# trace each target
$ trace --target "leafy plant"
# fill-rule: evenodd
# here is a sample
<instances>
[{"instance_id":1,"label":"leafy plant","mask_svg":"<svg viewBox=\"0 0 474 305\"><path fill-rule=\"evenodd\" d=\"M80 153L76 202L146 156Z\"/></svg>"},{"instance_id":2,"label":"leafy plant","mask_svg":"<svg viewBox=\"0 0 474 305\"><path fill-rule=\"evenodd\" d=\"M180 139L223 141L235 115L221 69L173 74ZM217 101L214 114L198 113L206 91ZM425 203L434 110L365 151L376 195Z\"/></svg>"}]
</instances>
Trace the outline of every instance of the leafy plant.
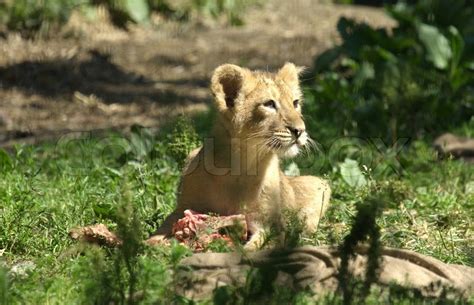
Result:
<instances>
[{"instance_id":1,"label":"leafy plant","mask_svg":"<svg viewBox=\"0 0 474 305\"><path fill-rule=\"evenodd\" d=\"M242 25L243 23L242 13L249 4L256 2L255 0L196 0L192 0L194 8L202 13L210 15L215 18L221 15L225 15L231 25Z\"/></svg>"},{"instance_id":2,"label":"leafy plant","mask_svg":"<svg viewBox=\"0 0 474 305\"><path fill-rule=\"evenodd\" d=\"M343 295L343 304L352 304L355 300L358 304L363 302L365 298L369 295L371 284L377 280L381 254L380 229L376 221L377 218L381 215L384 205L380 198L374 197L366 199L365 203L359 204L357 214L354 219L350 233L344 238L344 242L341 245L339 251L341 259L341 263L339 273L339 285ZM365 280L361 288L359 283L352 278L348 271L349 261L355 254L356 247L367 240L369 240Z\"/></svg>"},{"instance_id":3,"label":"leafy plant","mask_svg":"<svg viewBox=\"0 0 474 305\"><path fill-rule=\"evenodd\" d=\"M25 36L30 37L36 33L43 35L54 29L68 20L73 8L82 2L79 0L46 0L42 1L38 0L17 0L13 1L8 1L0 7L0 10L3 11L3 20L9 30L18 31Z\"/></svg>"},{"instance_id":4,"label":"leafy plant","mask_svg":"<svg viewBox=\"0 0 474 305\"><path fill-rule=\"evenodd\" d=\"M7 272L4 267L2 261L0 261L0 305L7 305L8 303L8 276Z\"/></svg>"},{"instance_id":5,"label":"leafy plant","mask_svg":"<svg viewBox=\"0 0 474 305\"><path fill-rule=\"evenodd\" d=\"M150 11L149 3L145 0L98 0L96 1L92 0L92 3L97 2L95 3L105 5L110 13L112 21L115 25L125 28L128 22L141 23L145 23L149 21Z\"/></svg>"},{"instance_id":6,"label":"leafy plant","mask_svg":"<svg viewBox=\"0 0 474 305\"><path fill-rule=\"evenodd\" d=\"M317 81L308 88L309 101L319 106L309 107L309 113L317 118L318 126L331 124L342 127L337 130L330 131L332 137L338 134L349 134L367 137L377 136L394 143L400 137L419 137L426 134L434 134L461 124L469 120L474 115L474 92L473 29L474 11L467 1L427 0L411 5L402 2L387 8L387 13L399 23L390 31L386 29L375 29L364 23L342 17L337 26L344 43L325 52L316 59L314 73ZM448 121L444 118L447 114L451 117Z\"/></svg>"},{"instance_id":7,"label":"leafy plant","mask_svg":"<svg viewBox=\"0 0 474 305\"><path fill-rule=\"evenodd\" d=\"M305 229L305 221L299 218L298 211L290 209L287 209L282 212L284 221L285 219L284 228L284 242L283 246L285 247L292 248L296 247L300 245L302 236Z\"/></svg>"},{"instance_id":8,"label":"leafy plant","mask_svg":"<svg viewBox=\"0 0 474 305\"><path fill-rule=\"evenodd\" d=\"M169 137L170 144L168 145L169 153L175 160L178 164L181 169L183 168L187 157L190 152L200 146L201 144L199 137L189 119L181 115L177 120L173 131Z\"/></svg>"},{"instance_id":9,"label":"leafy plant","mask_svg":"<svg viewBox=\"0 0 474 305\"><path fill-rule=\"evenodd\" d=\"M345 161L339 165L340 169L340 172L343 179L348 185L355 188L359 188L363 187L367 185L367 181L364 175L360 169L357 161L349 159L345 159Z\"/></svg>"},{"instance_id":10,"label":"leafy plant","mask_svg":"<svg viewBox=\"0 0 474 305\"><path fill-rule=\"evenodd\" d=\"M155 141L154 135L152 134L150 130L139 125L133 125L131 128L130 140L130 144L128 148L128 154L127 156L129 160L132 159L140 161L145 159L145 158L149 157L153 150L153 145Z\"/></svg>"},{"instance_id":11,"label":"leafy plant","mask_svg":"<svg viewBox=\"0 0 474 305\"><path fill-rule=\"evenodd\" d=\"M108 255L98 249L89 251L89 257L94 268L89 271L90 277L95 280L87 282L85 289L86 294L85 299L96 304L112 303L133 305L138 303L136 296L140 273L140 265L139 256L143 251L141 226L135 210L131 204L131 198L126 182L123 187L122 196L122 202L117 213L117 234L123 242L117 249L110 249Z\"/></svg>"},{"instance_id":12,"label":"leafy plant","mask_svg":"<svg viewBox=\"0 0 474 305\"><path fill-rule=\"evenodd\" d=\"M0 16L4 16L0 20L4 22L9 30L18 31L26 37L31 37L38 33L42 36L45 36L62 25L67 22L73 10L80 7L85 7L95 5L104 5L109 11L113 22L118 26L125 27L127 22L144 23L149 20L150 8L147 0L20 0L16 1L10 1L0 7Z\"/></svg>"},{"instance_id":13,"label":"leafy plant","mask_svg":"<svg viewBox=\"0 0 474 305\"><path fill-rule=\"evenodd\" d=\"M100 5L106 7L113 23L118 27L126 28L128 23L136 23L145 24L150 21L150 16L153 11L177 20L186 20L194 12L213 17L225 16L231 25L239 25L243 24L242 12L256 0L186 0L181 6L167 0L14 0L0 3L0 25L5 25L8 30L20 32L24 37L32 37L38 35L44 37L58 29L67 22L73 10L77 8L90 8Z\"/></svg>"}]
</instances>

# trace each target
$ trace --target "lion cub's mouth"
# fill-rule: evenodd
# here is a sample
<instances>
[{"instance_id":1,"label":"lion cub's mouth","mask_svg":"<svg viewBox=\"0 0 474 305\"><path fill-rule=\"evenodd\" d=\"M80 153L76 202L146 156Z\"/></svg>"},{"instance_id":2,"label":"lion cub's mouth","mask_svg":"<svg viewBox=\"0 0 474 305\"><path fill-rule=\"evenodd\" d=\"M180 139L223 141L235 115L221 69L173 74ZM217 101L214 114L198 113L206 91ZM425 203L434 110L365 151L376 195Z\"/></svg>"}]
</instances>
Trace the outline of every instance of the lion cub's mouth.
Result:
<instances>
[{"instance_id":1,"label":"lion cub's mouth","mask_svg":"<svg viewBox=\"0 0 474 305\"><path fill-rule=\"evenodd\" d=\"M290 133L286 132L275 132L268 143L268 146L274 151L281 157L293 157L299 154L302 149L305 148L308 142L308 136L306 132L304 132L297 138Z\"/></svg>"}]
</instances>

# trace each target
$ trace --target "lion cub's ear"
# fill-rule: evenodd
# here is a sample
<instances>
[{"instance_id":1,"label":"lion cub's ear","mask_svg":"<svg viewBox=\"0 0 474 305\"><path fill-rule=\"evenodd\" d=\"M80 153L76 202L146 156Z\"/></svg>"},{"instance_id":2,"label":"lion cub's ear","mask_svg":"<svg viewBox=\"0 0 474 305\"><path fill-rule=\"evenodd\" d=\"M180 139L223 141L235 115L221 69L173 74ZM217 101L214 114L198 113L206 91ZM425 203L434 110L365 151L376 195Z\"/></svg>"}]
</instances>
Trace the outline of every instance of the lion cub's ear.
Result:
<instances>
[{"instance_id":1,"label":"lion cub's ear","mask_svg":"<svg viewBox=\"0 0 474 305\"><path fill-rule=\"evenodd\" d=\"M302 67L298 67L291 63L288 62L284 64L284 65L277 73L277 77L287 83L288 85L293 86L298 86L299 84L299 77L304 70L306 68Z\"/></svg>"},{"instance_id":2,"label":"lion cub's ear","mask_svg":"<svg viewBox=\"0 0 474 305\"><path fill-rule=\"evenodd\" d=\"M243 96L239 96L243 88L245 78L249 76L250 71L233 64L225 64L216 68L211 79L211 89L214 95L217 106L220 112L229 108L233 108L238 101Z\"/></svg>"}]
</instances>

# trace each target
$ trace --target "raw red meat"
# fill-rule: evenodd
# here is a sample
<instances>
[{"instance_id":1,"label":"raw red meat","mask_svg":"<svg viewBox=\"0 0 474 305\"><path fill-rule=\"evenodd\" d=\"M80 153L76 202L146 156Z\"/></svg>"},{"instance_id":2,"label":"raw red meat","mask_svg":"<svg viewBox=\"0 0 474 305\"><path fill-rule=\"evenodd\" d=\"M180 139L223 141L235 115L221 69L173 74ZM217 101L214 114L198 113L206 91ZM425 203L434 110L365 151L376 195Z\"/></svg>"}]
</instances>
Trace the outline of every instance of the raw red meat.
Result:
<instances>
[{"instance_id":1,"label":"raw red meat","mask_svg":"<svg viewBox=\"0 0 474 305\"><path fill-rule=\"evenodd\" d=\"M229 246L233 246L233 240L228 234L229 230L232 230L237 233L237 238L241 241L247 240L247 222L244 215L218 216L214 216L205 214L201 214L191 210L184 210L184 217L178 220L174 225L172 231L173 236L179 241L187 245L192 248L197 252L205 250L210 243L217 239L221 239L227 242Z\"/></svg>"}]
</instances>

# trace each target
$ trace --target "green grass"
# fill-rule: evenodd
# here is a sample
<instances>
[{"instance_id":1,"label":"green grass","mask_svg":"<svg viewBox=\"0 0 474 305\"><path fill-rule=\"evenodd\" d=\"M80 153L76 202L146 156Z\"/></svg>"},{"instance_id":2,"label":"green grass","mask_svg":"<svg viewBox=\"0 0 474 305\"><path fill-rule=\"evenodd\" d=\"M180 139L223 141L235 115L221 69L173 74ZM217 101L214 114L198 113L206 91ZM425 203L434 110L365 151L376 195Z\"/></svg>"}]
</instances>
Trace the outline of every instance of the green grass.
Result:
<instances>
[{"instance_id":1,"label":"green grass","mask_svg":"<svg viewBox=\"0 0 474 305\"><path fill-rule=\"evenodd\" d=\"M337 171L329 175L333 189L333 198L326 219L322 222L320 231L313 240L316 244L335 243L340 243L343 236L348 233L357 205L363 202L370 193L378 192L384 195L386 205L381 218L377 221L381 228L381 239L385 246L398 247L412 250L438 258L446 262L470 265L474 265L473 256L474 246L472 238L473 223L471 217L474 210L474 193L472 189L474 178L474 172L471 167L462 162L452 160L438 161L434 153L429 146L422 142L415 142L410 149L401 155L401 163L400 174L394 174L388 177L378 178L366 173L368 181L366 187L354 188L348 185Z\"/></svg>"},{"instance_id":2,"label":"green grass","mask_svg":"<svg viewBox=\"0 0 474 305\"><path fill-rule=\"evenodd\" d=\"M79 139L64 139L58 142L34 146L20 146L7 154L0 154L0 254L0 304L113 304L152 304L189 303L173 293L173 271L181 258L189 254L185 247L177 246L151 249L133 243L140 239L144 239L152 233L175 205L180 163L184 151L196 146L196 136L182 121L173 132L155 136L136 126L131 137L125 138L112 134L103 138L86 137ZM386 152L378 157L377 170L363 167L365 154L354 154L353 149L345 150L329 161L321 162L323 156L308 164L308 157L296 160L302 173L323 175L331 181L333 192L331 206L316 235L303 238L300 242L314 244L340 244L351 228L357 207L373 193L384 194L386 206L378 220L383 245L410 249L448 262L473 266L472 216L474 205L474 170L461 162L452 160L438 161L428 144L417 141L397 156ZM103 222L130 241L129 246L114 250L83 246L67 237L70 228ZM352 169L348 172L363 180L362 184L353 184L353 177L341 172L341 161L349 157L361 165L358 172ZM307 304L306 293L291 298L297 304ZM198 118L198 132L203 133L210 127ZM281 292L273 297L283 301L288 296ZM409 303L410 297L405 295L399 303ZM129 293L135 295L138 291L142 297L126 298ZM381 170L392 165L396 170ZM366 144L363 149L373 150Z\"/></svg>"}]
</instances>

